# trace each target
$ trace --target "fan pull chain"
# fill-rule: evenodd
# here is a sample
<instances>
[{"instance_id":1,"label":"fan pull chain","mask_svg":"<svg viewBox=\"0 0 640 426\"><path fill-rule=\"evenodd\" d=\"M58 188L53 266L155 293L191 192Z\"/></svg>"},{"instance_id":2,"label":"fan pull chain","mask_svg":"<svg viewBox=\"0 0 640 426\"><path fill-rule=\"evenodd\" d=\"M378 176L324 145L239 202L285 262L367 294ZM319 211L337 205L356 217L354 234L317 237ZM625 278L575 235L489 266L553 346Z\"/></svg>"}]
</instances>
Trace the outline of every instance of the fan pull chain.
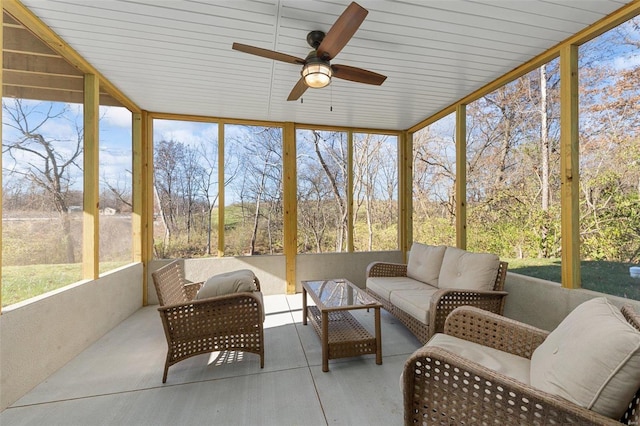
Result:
<instances>
[{"instance_id":1,"label":"fan pull chain","mask_svg":"<svg viewBox=\"0 0 640 426\"><path fill-rule=\"evenodd\" d=\"M333 87L331 84L330 89L330 112L334 111L333 110L332 99L332 94L333 92L332 87Z\"/></svg>"}]
</instances>

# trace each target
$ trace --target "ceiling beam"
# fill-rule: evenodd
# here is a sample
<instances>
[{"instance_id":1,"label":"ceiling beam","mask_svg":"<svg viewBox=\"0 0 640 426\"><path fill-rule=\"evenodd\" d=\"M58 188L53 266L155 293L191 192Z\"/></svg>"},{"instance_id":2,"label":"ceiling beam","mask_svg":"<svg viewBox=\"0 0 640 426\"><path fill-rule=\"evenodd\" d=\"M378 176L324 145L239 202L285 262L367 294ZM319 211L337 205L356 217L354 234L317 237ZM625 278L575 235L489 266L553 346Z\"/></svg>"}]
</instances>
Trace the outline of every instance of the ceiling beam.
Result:
<instances>
[{"instance_id":1,"label":"ceiling beam","mask_svg":"<svg viewBox=\"0 0 640 426\"><path fill-rule=\"evenodd\" d=\"M35 55L42 55L46 56L61 57L55 51L35 37L24 27L20 28L11 26L3 25L4 39L3 51L8 52L18 52Z\"/></svg>"},{"instance_id":2,"label":"ceiling beam","mask_svg":"<svg viewBox=\"0 0 640 426\"><path fill-rule=\"evenodd\" d=\"M18 86L3 84L2 96L9 97L46 101L58 102L75 103L82 104L84 100L84 96L82 91L64 90L60 90L49 88L38 88ZM113 106L122 107L122 105L118 100L107 94L100 94L100 105L105 106Z\"/></svg>"},{"instance_id":3,"label":"ceiling beam","mask_svg":"<svg viewBox=\"0 0 640 426\"><path fill-rule=\"evenodd\" d=\"M3 0L3 8L8 13L16 20L26 27L32 33L52 50L65 59L84 74L93 74L98 76L101 86L110 93L111 97L118 100L118 105L126 107L132 112L136 113L142 110L77 52L70 46L50 28L31 11L20 2L16 0ZM99 100L103 106L102 99L102 95ZM84 102L81 98L79 103Z\"/></svg>"},{"instance_id":4,"label":"ceiling beam","mask_svg":"<svg viewBox=\"0 0 640 426\"><path fill-rule=\"evenodd\" d=\"M49 89L60 90L70 90L83 92L83 76L66 76L43 74L39 74L9 69L4 69L3 80L4 85Z\"/></svg>"},{"instance_id":5,"label":"ceiling beam","mask_svg":"<svg viewBox=\"0 0 640 426\"><path fill-rule=\"evenodd\" d=\"M82 77L83 75L79 70L71 65L62 58L58 56L54 57L39 56L20 52L15 52L3 51L3 69L8 70L22 71L43 74L50 74L64 76Z\"/></svg>"}]
</instances>

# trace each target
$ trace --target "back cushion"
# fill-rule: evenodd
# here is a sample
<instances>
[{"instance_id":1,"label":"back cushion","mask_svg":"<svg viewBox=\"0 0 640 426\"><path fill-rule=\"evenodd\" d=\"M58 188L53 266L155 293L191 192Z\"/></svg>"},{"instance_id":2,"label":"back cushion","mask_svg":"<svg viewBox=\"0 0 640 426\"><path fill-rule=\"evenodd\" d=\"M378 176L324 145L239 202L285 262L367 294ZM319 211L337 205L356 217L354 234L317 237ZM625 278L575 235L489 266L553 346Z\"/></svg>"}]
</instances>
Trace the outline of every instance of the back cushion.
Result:
<instances>
[{"instance_id":1,"label":"back cushion","mask_svg":"<svg viewBox=\"0 0 640 426\"><path fill-rule=\"evenodd\" d=\"M473 253L453 247L447 247L442 263L439 280L439 288L452 288L470 290L483 290L490 291L494 289L495 282L498 272L500 259L496 255L487 253Z\"/></svg>"},{"instance_id":2,"label":"back cushion","mask_svg":"<svg viewBox=\"0 0 640 426\"><path fill-rule=\"evenodd\" d=\"M533 353L531 360L531 385L546 392L562 397L576 404L617 420L621 418L640 385L640 333L627 322L618 308L610 304L604 296L583 303L570 313Z\"/></svg>"},{"instance_id":3,"label":"back cushion","mask_svg":"<svg viewBox=\"0 0 640 426\"><path fill-rule=\"evenodd\" d=\"M196 295L196 299L202 299L224 295L239 292L252 292L256 290L256 286L254 282L255 275L251 270L243 269L244 270L239 270L215 275L209 278L200 289Z\"/></svg>"},{"instance_id":4,"label":"back cushion","mask_svg":"<svg viewBox=\"0 0 640 426\"><path fill-rule=\"evenodd\" d=\"M426 283L435 287L438 287L439 276L444 254L446 250L446 246L432 246L414 242L410 250L407 267L407 277Z\"/></svg>"}]
</instances>

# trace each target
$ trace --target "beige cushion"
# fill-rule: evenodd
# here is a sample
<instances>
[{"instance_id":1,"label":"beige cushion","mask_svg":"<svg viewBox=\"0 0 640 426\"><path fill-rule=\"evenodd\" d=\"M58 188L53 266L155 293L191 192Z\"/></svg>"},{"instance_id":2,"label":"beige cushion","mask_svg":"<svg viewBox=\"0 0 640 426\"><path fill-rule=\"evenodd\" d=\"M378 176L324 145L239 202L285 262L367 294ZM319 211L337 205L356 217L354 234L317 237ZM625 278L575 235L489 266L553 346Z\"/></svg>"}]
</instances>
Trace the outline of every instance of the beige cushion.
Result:
<instances>
[{"instance_id":1,"label":"beige cushion","mask_svg":"<svg viewBox=\"0 0 640 426\"><path fill-rule=\"evenodd\" d=\"M255 274L250 270L244 269L226 273L218 274L209 278L200 289L196 295L196 299L203 299L238 292L251 292L256 290L256 286L254 282Z\"/></svg>"},{"instance_id":2,"label":"beige cushion","mask_svg":"<svg viewBox=\"0 0 640 426\"><path fill-rule=\"evenodd\" d=\"M407 268L407 276L414 279L421 281L436 287L438 286L438 280L442 263L446 248L446 246L432 246L414 242L409 253Z\"/></svg>"},{"instance_id":3,"label":"beige cushion","mask_svg":"<svg viewBox=\"0 0 640 426\"><path fill-rule=\"evenodd\" d=\"M390 297L390 302L394 305L422 323L428 326L429 322L429 315L431 298L438 289L435 287L423 285L423 288L418 290L396 290L391 292Z\"/></svg>"},{"instance_id":4,"label":"beige cushion","mask_svg":"<svg viewBox=\"0 0 640 426\"><path fill-rule=\"evenodd\" d=\"M427 287L427 285L419 281L406 277L369 277L366 281L366 288L387 301L389 301L392 292L398 290L418 290Z\"/></svg>"},{"instance_id":5,"label":"beige cushion","mask_svg":"<svg viewBox=\"0 0 640 426\"><path fill-rule=\"evenodd\" d=\"M489 291L493 290L499 267L499 257L493 254L483 253L473 253L453 247L447 247L443 258L438 285L439 288L452 288L470 290L484 290Z\"/></svg>"},{"instance_id":6,"label":"beige cushion","mask_svg":"<svg viewBox=\"0 0 640 426\"><path fill-rule=\"evenodd\" d=\"M492 370L510 377L523 383L529 384L530 380L529 376L530 372L530 360L526 358L515 355L455 337L440 333L433 335L426 346L433 346L441 348L470 360Z\"/></svg>"},{"instance_id":7,"label":"beige cushion","mask_svg":"<svg viewBox=\"0 0 640 426\"><path fill-rule=\"evenodd\" d=\"M581 406L617 420L622 416L633 396L640 386L640 333L627 322L617 307L611 305L604 296L585 302L572 311L533 353L531 364L531 382L532 386L561 397Z\"/></svg>"}]
</instances>

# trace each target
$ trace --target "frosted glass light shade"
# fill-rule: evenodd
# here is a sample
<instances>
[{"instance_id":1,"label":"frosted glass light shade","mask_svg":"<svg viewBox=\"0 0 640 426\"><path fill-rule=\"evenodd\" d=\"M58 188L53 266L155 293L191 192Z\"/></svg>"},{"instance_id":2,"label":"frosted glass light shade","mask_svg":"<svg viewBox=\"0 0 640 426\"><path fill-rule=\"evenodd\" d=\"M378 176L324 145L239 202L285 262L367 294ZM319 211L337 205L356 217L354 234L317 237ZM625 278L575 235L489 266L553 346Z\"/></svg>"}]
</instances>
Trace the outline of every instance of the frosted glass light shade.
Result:
<instances>
[{"instance_id":1,"label":"frosted glass light shade","mask_svg":"<svg viewBox=\"0 0 640 426\"><path fill-rule=\"evenodd\" d=\"M327 63L320 61L310 61L302 68L302 75L305 79L305 83L310 87L315 88L321 88L326 86L331 83L332 72L331 67Z\"/></svg>"}]
</instances>

